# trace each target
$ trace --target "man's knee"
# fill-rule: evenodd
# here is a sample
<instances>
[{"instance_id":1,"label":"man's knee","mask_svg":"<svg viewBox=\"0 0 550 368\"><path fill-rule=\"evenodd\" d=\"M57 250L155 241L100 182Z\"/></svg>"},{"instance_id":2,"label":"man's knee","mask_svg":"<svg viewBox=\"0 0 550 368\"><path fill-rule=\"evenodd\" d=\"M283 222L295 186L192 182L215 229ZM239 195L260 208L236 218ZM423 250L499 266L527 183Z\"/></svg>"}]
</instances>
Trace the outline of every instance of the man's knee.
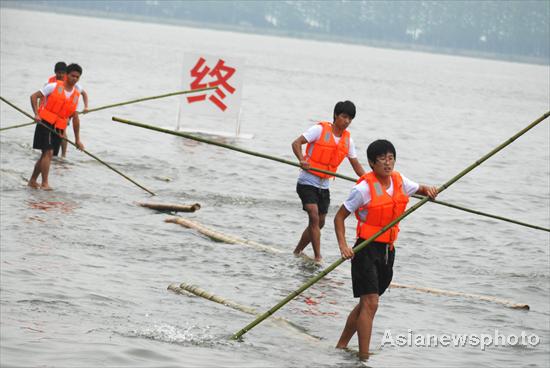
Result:
<instances>
[{"instance_id":1,"label":"man's knee","mask_svg":"<svg viewBox=\"0 0 550 368\"><path fill-rule=\"evenodd\" d=\"M317 205L306 205L306 211L308 215L310 225L314 225L319 226L320 224L320 218Z\"/></svg>"},{"instance_id":2,"label":"man's knee","mask_svg":"<svg viewBox=\"0 0 550 368\"><path fill-rule=\"evenodd\" d=\"M361 309L373 315L376 313L378 306L379 298L378 294L369 294L361 296L360 301Z\"/></svg>"}]
</instances>

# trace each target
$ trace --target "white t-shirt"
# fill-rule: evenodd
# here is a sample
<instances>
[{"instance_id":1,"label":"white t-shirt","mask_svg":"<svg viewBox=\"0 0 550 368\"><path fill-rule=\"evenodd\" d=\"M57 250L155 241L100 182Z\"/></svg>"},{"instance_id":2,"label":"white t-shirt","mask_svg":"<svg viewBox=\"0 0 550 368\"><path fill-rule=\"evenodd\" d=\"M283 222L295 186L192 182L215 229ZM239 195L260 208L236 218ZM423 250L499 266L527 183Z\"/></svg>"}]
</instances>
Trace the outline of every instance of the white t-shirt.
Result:
<instances>
[{"instance_id":1,"label":"white t-shirt","mask_svg":"<svg viewBox=\"0 0 550 368\"><path fill-rule=\"evenodd\" d=\"M344 203L344 207L351 213L353 213L360 208L370 203L371 199L370 189L368 183L365 181L363 181L353 187L348 197ZM404 175L400 174L403 182L403 187L405 192L409 197L415 193L416 193L419 188L419 184L405 177ZM392 196L394 188L393 181L390 177L390 184L389 188L385 189L388 195ZM365 208L364 212L365 216L368 212Z\"/></svg>"},{"instance_id":2,"label":"white t-shirt","mask_svg":"<svg viewBox=\"0 0 550 368\"><path fill-rule=\"evenodd\" d=\"M324 189L328 189L330 182L328 178L322 178L307 171L301 170L298 179L298 184L309 185L319 188ZM302 134L308 143L312 143L318 140L321 136L322 131L322 127L319 123L307 129L303 134ZM357 156L355 146L353 140L350 135L349 148L347 158L356 158ZM339 144L340 138L333 135L336 144Z\"/></svg>"},{"instance_id":3,"label":"white t-shirt","mask_svg":"<svg viewBox=\"0 0 550 368\"><path fill-rule=\"evenodd\" d=\"M48 83L44 85L40 91L46 98L52 93L57 85L56 81L55 83ZM68 91L65 90L65 95L68 99L72 94L74 90ZM82 88L78 83L73 87L76 88L79 93L82 93Z\"/></svg>"}]
</instances>

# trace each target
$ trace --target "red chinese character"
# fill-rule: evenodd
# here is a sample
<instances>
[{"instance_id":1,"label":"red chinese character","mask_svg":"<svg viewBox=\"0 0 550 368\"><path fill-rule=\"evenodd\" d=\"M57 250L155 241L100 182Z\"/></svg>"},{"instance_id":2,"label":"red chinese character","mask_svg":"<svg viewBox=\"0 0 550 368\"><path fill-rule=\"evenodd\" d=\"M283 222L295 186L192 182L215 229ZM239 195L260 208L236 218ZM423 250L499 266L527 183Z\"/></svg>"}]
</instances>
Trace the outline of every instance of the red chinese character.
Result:
<instances>
[{"instance_id":1,"label":"red chinese character","mask_svg":"<svg viewBox=\"0 0 550 368\"><path fill-rule=\"evenodd\" d=\"M212 70L207 66L205 65L205 58L200 57L195 66L191 69L190 74L195 79L190 84L191 90L209 87L214 87L218 86L209 97L209 100L217 106L220 110L224 111L228 108L222 101L226 96L221 87L223 87L228 93L233 94L236 90L227 82L233 75L237 69L225 65L225 60L219 59L216 65ZM207 96L206 92L205 94L187 97L188 102L192 103L205 100ZM203 79L207 75L213 78L213 80L207 83L201 83Z\"/></svg>"}]
</instances>

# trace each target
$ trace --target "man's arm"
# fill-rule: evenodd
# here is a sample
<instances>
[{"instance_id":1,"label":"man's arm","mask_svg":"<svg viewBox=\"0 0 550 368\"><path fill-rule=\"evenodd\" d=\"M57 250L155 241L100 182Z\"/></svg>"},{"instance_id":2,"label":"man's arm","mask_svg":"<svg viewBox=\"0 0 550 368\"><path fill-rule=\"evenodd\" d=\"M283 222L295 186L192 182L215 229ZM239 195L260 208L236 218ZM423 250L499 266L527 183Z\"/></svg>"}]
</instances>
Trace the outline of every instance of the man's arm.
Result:
<instances>
[{"instance_id":1,"label":"man's arm","mask_svg":"<svg viewBox=\"0 0 550 368\"><path fill-rule=\"evenodd\" d=\"M76 112L72 114L73 124L73 130L75 137L75 143L78 149L82 150L84 149L84 145L83 144L80 140L79 130L80 128L80 123L79 116L77 112Z\"/></svg>"},{"instance_id":2,"label":"man's arm","mask_svg":"<svg viewBox=\"0 0 550 368\"><path fill-rule=\"evenodd\" d=\"M84 106L83 113L87 113L88 111L88 95L86 91L82 89L81 94L83 98Z\"/></svg>"},{"instance_id":3,"label":"man's arm","mask_svg":"<svg viewBox=\"0 0 550 368\"><path fill-rule=\"evenodd\" d=\"M354 254L353 249L348 246L345 237L345 219L349 216L350 212L346 209L344 205L342 205L335 216L334 220L334 224L336 235L342 258L349 259L353 258Z\"/></svg>"},{"instance_id":4,"label":"man's arm","mask_svg":"<svg viewBox=\"0 0 550 368\"><path fill-rule=\"evenodd\" d=\"M420 184L419 188L416 193L422 195L428 196L429 198L434 199L436 198L438 194L437 187L435 186L429 186L421 184Z\"/></svg>"},{"instance_id":5,"label":"man's arm","mask_svg":"<svg viewBox=\"0 0 550 368\"><path fill-rule=\"evenodd\" d=\"M358 177L360 177L364 175L365 173L365 171L363 167L357 158L349 158L350 163Z\"/></svg>"},{"instance_id":6,"label":"man's arm","mask_svg":"<svg viewBox=\"0 0 550 368\"><path fill-rule=\"evenodd\" d=\"M40 115L39 117L38 112L39 100L43 100L44 96L41 91L38 91L33 94L30 97L31 106L35 116L34 120L37 122L41 120Z\"/></svg>"},{"instance_id":7,"label":"man's arm","mask_svg":"<svg viewBox=\"0 0 550 368\"><path fill-rule=\"evenodd\" d=\"M302 145L306 143L308 143L306 139L303 135L300 135L299 137L295 139L292 143L292 148L293 152L299 161L301 167L306 170L310 168L310 164L307 162L305 160L302 153Z\"/></svg>"}]
</instances>

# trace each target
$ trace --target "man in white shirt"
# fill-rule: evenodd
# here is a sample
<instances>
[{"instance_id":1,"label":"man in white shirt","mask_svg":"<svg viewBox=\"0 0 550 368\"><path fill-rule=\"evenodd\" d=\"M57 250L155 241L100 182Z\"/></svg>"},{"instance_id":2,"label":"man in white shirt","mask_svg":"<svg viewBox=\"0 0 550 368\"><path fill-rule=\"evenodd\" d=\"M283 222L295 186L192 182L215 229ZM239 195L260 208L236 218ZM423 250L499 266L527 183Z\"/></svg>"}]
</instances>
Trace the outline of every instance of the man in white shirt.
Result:
<instances>
[{"instance_id":1,"label":"man in white shirt","mask_svg":"<svg viewBox=\"0 0 550 368\"><path fill-rule=\"evenodd\" d=\"M375 235L384 227L400 216L405 210L410 196L416 193L428 196L434 200L438 192L436 187L417 184L394 170L396 152L392 143L386 140L377 140L370 144L367 150L368 161L372 171L362 176L336 214L334 221L336 234L342 258L352 260L352 280L354 297L361 299L348 316L345 327L337 344L336 348L346 348L351 338L357 331L359 343L359 353L361 358L368 358L373 321L378 305L379 298L390 284L392 279L395 253L394 243L397 238L399 230L398 223L385 231L357 253L348 246L345 236L345 219L353 212L358 220L356 246Z\"/></svg>"},{"instance_id":2,"label":"man in white shirt","mask_svg":"<svg viewBox=\"0 0 550 368\"><path fill-rule=\"evenodd\" d=\"M308 223L293 253L299 255L307 245L311 242L314 252L315 261L319 262L322 258L320 248L320 231L324 224L330 201L329 183L333 176L316 171L308 170L314 168L332 172L336 172L339 165L346 156L358 176L364 175L364 170L357 158L355 146L347 129L356 115L355 105L350 101L340 101L334 106L333 123L323 122L311 127L304 133L294 140L292 144L292 149L300 163L302 169L297 182L297 192L302 202L303 209L308 215ZM307 143L305 156L302 151L302 146Z\"/></svg>"},{"instance_id":3,"label":"man in white shirt","mask_svg":"<svg viewBox=\"0 0 550 368\"><path fill-rule=\"evenodd\" d=\"M60 80L64 81L66 79L67 69L67 63L59 61L55 64L54 69L55 74L48 79L48 81L44 87L46 87L49 83L54 85L49 87L52 91L55 86L57 81ZM67 143L68 136L65 128L63 138L65 138L61 140L60 147L56 146L53 153L53 156L58 156L60 149L64 159L66 156L68 144ZM84 104L83 113L88 113L88 94L82 87L78 82L74 87L78 90L82 97L82 100ZM70 120L67 125L70 126Z\"/></svg>"},{"instance_id":4,"label":"man in white shirt","mask_svg":"<svg viewBox=\"0 0 550 368\"><path fill-rule=\"evenodd\" d=\"M73 129L75 136L76 145L78 149L85 149L80 139L79 131L80 123L76 108L79 99L80 93L75 86L79 79L82 73L82 68L76 64L72 64L67 67L67 76L64 81L59 81L55 84L48 84L40 90L31 95L31 105L35 114L36 128L33 143L33 148L41 150L42 154L35 164L33 172L27 186L34 188L40 188L44 190L51 190L48 179L49 177L49 170L53 152L60 144L69 119L73 117ZM42 176L42 183L38 185L37 180L40 175ZM39 100L41 101L39 109Z\"/></svg>"}]
</instances>

